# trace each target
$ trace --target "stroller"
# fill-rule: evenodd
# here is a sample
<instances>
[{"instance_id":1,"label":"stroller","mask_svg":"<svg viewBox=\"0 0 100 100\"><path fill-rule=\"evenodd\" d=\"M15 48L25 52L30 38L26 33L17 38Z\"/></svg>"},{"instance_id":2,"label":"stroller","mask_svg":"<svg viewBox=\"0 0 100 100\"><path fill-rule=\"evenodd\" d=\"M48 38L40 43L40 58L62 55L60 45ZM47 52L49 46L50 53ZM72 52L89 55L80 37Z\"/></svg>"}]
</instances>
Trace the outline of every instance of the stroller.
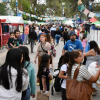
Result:
<instances>
[{"instance_id":1,"label":"stroller","mask_svg":"<svg viewBox=\"0 0 100 100\"><path fill-rule=\"evenodd\" d=\"M54 70L53 77L53 81L52 79L53 83L53 84L51 88L51 95L54 95L54 87L56 92L61 92L61 85L63 81L64 80L61 80L58 76L60 71L60 67L62 63L63 56L61 56L59 60L58 67L58 68Z\"/></svg>"}]
</instances>

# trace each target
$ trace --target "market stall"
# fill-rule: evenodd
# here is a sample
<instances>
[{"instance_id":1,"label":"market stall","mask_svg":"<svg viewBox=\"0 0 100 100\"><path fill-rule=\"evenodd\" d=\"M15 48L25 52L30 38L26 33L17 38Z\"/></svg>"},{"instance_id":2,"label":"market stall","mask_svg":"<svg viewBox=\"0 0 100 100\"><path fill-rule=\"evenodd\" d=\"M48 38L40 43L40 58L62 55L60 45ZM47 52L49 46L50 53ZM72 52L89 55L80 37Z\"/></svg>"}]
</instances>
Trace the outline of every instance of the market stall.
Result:
<instances>
[{"instance_id":1,"label":"market stall","mask_svg":"<svg viewBox=\"0 0 100 100\"><path fill-rule=\"evenodd\" d=\"M2 30L1 35L2 33L2 36L1 43L2 41L1 48L4 44L5 46L7 42L9 37L10 37L9 33L12 32L14 32L14 30L19 29L21 33L21 37L22 39L23 29L24 22L22 18L23 17L15 16L0 16L0 19L7 19L6 22L1 22Z\"/></svg>"},{"instance_id":2,"label":"market stall","mask_svg":"<svg viewBox=\"0 0 100 100\"><path fill-rule=\"evenodd\" d=\"M95 21L97 22L91 23L90 32L90 34L88 34L89 41L93 40L97 42L98 45L100 45L100 22L99 21Z\"/></svg>"},{"instance_id":3,"label":"market stall","mask_svg":"<svg viewBox=\"0 0 100 100\"><path fill-rule=\"evenodd\" d=\"M1 24L2 22L6 22L6 19L0 19L0 49L2 46L2 28Z\"/></svg>"}]
</instances>

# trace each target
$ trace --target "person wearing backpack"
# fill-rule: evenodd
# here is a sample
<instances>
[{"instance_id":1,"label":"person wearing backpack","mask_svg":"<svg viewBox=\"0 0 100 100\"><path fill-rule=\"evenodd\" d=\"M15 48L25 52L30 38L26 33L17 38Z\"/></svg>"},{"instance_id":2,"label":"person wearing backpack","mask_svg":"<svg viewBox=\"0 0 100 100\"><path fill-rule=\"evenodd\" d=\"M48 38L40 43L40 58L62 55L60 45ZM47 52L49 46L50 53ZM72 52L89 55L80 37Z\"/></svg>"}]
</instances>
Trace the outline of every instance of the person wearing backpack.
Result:
<instances>
[{"instance_id":1,"label":"person wearing backpack","mask_svg":"<svg viewBox=\"0 0 100 100\"><path fill-rule=\"evenodd\" d=\"M59 77L59 78L63 79L61 81L61 90L62 96L62 100L68 100L66 96L66 79L68 78L67 71L68 64L69 60L69 56L70 52L66 52L64 55L61 68L60 70Z\"/></svg>"},{"instance_id":2,"label":"person wearing backpack","mask_svg":"<svg viewBox=\"0 0 100 100\"><path fill-rule=\"evenodd\" d=\"M24 69L25 67L28 71L29 77L29 86L28 86L26 91L26 95L24 97L23 96L21 100L30 100L30 96L32 96L32 98L35 98L36 85L35 76L35 71L34 67L32 63L30 63L29 52L28 48L24 46L20 46L22 47L18 47L23 51L23 59L24 63L23 61L24 65ZM30 91L31 91L31 92L30 93Z\"/></svg>"}]
</instances>

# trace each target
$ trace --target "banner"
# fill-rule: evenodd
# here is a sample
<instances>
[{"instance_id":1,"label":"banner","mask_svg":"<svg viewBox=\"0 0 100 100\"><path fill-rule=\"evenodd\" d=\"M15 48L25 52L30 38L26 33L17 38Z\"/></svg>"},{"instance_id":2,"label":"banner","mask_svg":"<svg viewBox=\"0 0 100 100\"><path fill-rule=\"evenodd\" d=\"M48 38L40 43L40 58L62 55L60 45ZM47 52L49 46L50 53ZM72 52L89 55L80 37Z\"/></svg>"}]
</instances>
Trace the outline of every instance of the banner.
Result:
<instances>
[{"instance_id":1,"label":"banner","mask_svg":"<svg viewBox=\"0 0 100 100\"><path fill-rule=\"evenodd\" d=\"M95 13L91 12L89 13L89 17L93 18L95 15Z\"/></svg>"},{"instance_id":2,"label":"banner","mask_svg":"<svg viewBox=\"0 0 100 100\"><path fill-rule=\"evenodd\" d=\"M90 11L86 8L85 9L83 13L86 15L89 14Z\"/></svg>"},{"instance_id":3,"label":"banner","mask_svg":"<svg viewBox=\"0 0 100 100\"><path fill-rule=\"evenodd\" d=\"M78 10L82 12L85 8L86 7L82 4L78 6Z\"/></svg>"},{"instance_id":4,"label":"banner","mask_svg":"<svg viewBox=\"0 0 100 100\"><path fill-rule=\"evenodd\" d=\"M80 0L78 1L78 5L82 4L82 1Z\"/></svg>"},{"instance_id":5,"label":"banner","mask_svg":"<svg viewBox=\"0 0 100 100\"><path fill-rule=\"evenodd\" d=\"M40 20L45 20L43 21L48 20L53 20L51 19L56 20L65 20L67 18L65 17L60 17L48 16L40 15L40 17L29 13L24 12L19 10L18 13L20 13L24 15L26 15L30 17L33 17ZM44 17L46 18L41 18Z\"/></svg>"}]
</instances>

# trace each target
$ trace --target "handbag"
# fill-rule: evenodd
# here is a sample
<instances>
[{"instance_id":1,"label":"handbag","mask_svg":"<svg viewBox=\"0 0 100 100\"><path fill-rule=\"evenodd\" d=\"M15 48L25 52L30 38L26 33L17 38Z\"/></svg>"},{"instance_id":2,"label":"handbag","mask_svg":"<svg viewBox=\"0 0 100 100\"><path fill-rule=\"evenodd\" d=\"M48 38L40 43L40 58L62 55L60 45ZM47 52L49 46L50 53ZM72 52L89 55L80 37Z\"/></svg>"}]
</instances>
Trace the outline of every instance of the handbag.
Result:
<instances>
[{"instance_id":1,"label":"handbag","mask_svg":"<svg viewBox=\"0 0 100 100\"><path fill-rule=\"evenodd\" d=\"M90 98L93 92L92 83L89 82L85 80L81 82L77 81L76 79L78 75L79 71L79 67L78 66L76 70L75 70L73 79L66 80L66 95L68 100L90 100Z\"/></svg>"},{"instance_id":2,"label":"handbag","mask_svg":"<svg viewBox=\"0 0 100 100\"><path fill-rule=\"evenodd\" d=\"M35 100L49 100L50 92L49 92L46 94L42 94L41 91L37 91L37 99Z\"/></svg>"},{"instance_id":3,"label":"handbag","mask_svg":"<svg viewBox=\"0 0 100 100\"><path fill-rule=\"evenodd\" d=\"M44 49L42 46L42 43L41 46L42 50L46 53L49 53L45 50ZM50 64L52 64L52 58L50 54Z\"/></svg>"}]
</instances>

